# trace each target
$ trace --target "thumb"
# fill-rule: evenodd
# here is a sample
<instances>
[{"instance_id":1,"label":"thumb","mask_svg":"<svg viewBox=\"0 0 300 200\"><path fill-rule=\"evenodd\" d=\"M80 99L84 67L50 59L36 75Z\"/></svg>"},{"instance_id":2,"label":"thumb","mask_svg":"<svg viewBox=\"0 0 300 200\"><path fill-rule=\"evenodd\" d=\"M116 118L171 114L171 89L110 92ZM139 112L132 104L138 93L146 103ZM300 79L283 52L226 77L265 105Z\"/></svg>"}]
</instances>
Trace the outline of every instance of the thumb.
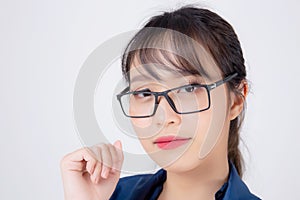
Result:
<instances>
[{"instance_id":1,"label":"thumb","mask_svg":"<svg viewBox=\"0 0 300 200\"><path fill-rule=\"evenodd\" d=\"M117 149L122 150L122 144L120 140L118 140L114 142L113 147L114 145Z\"/></svg>"}]
</instances>

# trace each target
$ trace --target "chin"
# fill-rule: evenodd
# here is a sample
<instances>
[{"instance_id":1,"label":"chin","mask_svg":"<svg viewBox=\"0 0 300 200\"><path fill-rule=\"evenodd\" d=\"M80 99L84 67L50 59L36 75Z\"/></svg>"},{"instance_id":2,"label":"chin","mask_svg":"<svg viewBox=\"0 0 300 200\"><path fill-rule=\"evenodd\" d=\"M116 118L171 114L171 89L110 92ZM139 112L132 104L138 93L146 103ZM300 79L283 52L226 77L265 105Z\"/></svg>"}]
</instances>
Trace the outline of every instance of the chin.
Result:
<instances>
[{"instance_id":1,"label":"chin","mask_svg":"<svg viewBox=\"0 0 300 200\"><path fill-rule=\"evenodd\" d=\"M178 166L174 165L170 165L170 166L164 168L166 171L178 174L185 173L188 171L190 171L192 169L191 166L182 166L176 165Z\"/></svg>"},{"instance_id":2,"label":"chin","mask_svg":"<svg viewBox=\"0 0 300 200\"><path fill-rule=\"evenodd\" d=\"M169 165L164 167L164 169L170 172L179 173L183 173L194 170L195 169L200 166L203 161L198 159L197 157L193 156L192 158L187 156L183 156L177 160Z\"/></svg>"}]
</instances>

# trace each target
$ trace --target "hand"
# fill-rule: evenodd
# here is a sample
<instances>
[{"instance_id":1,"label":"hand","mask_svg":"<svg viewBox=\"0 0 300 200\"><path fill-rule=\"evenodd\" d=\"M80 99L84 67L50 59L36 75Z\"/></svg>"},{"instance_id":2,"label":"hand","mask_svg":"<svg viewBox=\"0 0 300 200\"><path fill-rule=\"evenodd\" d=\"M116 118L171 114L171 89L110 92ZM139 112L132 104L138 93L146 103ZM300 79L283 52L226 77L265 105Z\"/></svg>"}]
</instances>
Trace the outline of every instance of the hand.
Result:
<instances>
[{"instance_id":1,"label":"hand","mask_svg":"<svg viewBox=\"0 0 300 200\"><path fill-rule=\"evenodd\" d=\"M120 141L116 141L113 145L111 144L102 144L96 145L91 148L83 148L69 154L68 154L62 159L60 164L64 189L65 200L108 200L111 196L116 187L117 184L120 177L120 170L121 170L124 158L122 149L122 145Z\"/></svg>"}]
</instances>

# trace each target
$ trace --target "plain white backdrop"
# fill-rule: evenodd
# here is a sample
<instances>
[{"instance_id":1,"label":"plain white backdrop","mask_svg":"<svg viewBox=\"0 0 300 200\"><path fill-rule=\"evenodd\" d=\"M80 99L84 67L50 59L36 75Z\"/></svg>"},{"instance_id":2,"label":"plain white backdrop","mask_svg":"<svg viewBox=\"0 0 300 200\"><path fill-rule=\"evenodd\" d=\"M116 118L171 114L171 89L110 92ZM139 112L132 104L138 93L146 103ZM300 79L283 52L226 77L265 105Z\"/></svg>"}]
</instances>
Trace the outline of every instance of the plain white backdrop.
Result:
<instances>
[{"instance_id":1,"label":"plain white backdrop","mask_svg":"<svg viewBox=\"0 0 300 200\"><path fill-rule=\"evenodd\" d=\"M100 44L114 35L138 28L150 17L162 11L198 1L147 0L107 1L57 1L41 1L1 0L0 5L0 152L1 157L0 174L0 199L63 199L63 190L58 163L64 155L82 146L75 130L72 106L74 85L81 66L90 53ZM242 134L243 140L247 147L242 146L245 155L246 165L245 180L252 192L265 199L279 200L284 199L300 199L300 194L296 191L300 188L299 133L299 92L300 14L300 2L295 0L269 0L261 1L215 0L213 1L200 1L200 3L221 15L233 25L241 41L247 63L248 75L252 87L248 100L246 119Z\"/></svg>"}]
</instances>

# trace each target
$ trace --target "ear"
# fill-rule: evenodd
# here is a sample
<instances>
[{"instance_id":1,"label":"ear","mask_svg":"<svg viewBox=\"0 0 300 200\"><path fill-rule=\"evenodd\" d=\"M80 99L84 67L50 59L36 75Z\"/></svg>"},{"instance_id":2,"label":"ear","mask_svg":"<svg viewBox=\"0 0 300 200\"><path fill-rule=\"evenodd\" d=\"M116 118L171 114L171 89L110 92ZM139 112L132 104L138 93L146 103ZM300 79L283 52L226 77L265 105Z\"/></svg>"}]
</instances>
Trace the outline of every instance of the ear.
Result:
<instances>
[{"instance_id":1,"label":"ear","mask_svg":"<svg viewBox=\"0 0 300 200\"><path fill-rule=\"evenodd\" d=\"M230 120L232 120L236 118L242 111L244 106L244 103L248 94L249 90L249 88L248 84L246 80L243 80L240 84L238 88L238 90L239 94L232 92L230 93L231 97L231 103L229 116Z\"/></svg>"}]
</instances>

